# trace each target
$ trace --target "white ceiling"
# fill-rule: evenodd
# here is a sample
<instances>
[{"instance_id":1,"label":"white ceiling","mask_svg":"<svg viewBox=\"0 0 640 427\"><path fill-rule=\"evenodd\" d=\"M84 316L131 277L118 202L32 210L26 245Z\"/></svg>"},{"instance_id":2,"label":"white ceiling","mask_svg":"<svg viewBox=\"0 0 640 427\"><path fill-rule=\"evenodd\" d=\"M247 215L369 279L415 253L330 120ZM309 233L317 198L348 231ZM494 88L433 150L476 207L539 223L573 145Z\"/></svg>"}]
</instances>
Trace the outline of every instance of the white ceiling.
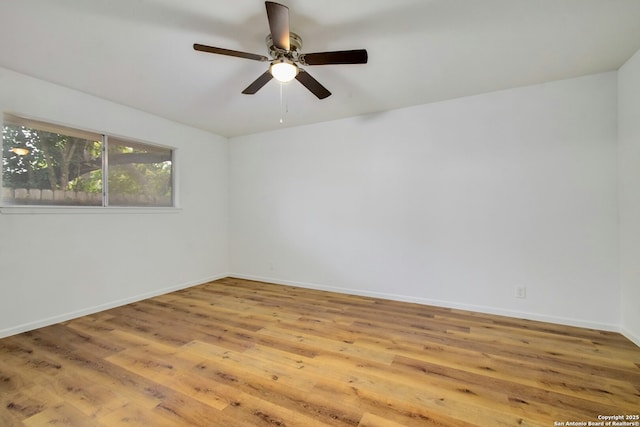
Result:
<instances>
[{"instance_id":1,"label":"white ceiling","mask_svg":"<svg viewBox=\"0 0 640 427\"><path fill-rule=\"evenodd\" d=\"M0 0L0 66L53 82L224 136L233 136L347 117L617 69L640 48L640 0L326 0L322 1L280 0L290 8L291 30L303 37L302 53L367 48L370 62L365 65L308 66L304 68L334 94L320 101L295 80L284 87L284 124L278 123L281 116L280 85L274 79L255 95L244 95L240 92L268 68L266 63L193 51L193 42L266 55L265 38L269 31L263 0L8 0Z\"/></svg>"}]
</instances>

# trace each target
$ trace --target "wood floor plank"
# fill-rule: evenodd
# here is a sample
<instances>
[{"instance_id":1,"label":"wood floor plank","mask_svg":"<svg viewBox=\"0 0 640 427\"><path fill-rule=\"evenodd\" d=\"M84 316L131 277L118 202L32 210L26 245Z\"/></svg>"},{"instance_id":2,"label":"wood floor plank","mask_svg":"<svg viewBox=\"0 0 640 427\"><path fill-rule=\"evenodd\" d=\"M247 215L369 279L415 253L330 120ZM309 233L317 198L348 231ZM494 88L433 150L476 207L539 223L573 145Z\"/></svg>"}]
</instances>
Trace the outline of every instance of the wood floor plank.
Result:
<instances>
[{"instance_id":1,"label":"wood floor plank","mask_svg":"<svg viewBox=\"0 0 640 427\"><path fill-rule=\"evenodd\" d=\"M184 347L185 351L203 358L205 363L210 362L214 363L221 369L228 369L246 374L250 373L259 377L263 377L269 380L277 381L284 387L294 388L303 391L307 391L311 389L313 385L305 376L300 376L297 367L292 367L288 364L277 361L262 358L262 354L257 354L253 356L249 354L230 351L210 344L195 341Z\"/></svg>"},{"instance_id":2,"label":"wood floor plank","mask_svg":"<svg viewBox=\"0 0 640 427\"><path fill-rule=\"evenodd\" d=\"M270 284L234 278L226 278L0 340L0 426L71 425L112 426L300 426L369 427L551 426L558 421L594 422L599 415L640 413L640 349L620 334L459 310Z\"/></svg>"},{"instance_id":3,"label":"wood floor plank","mask_svg":"<svg viewBox=\"0 0 640 427\"><path fill-rule=\"evenodd\" d=\"M231 404L236 401L237 392L233 389L220 384L216 384L192 371L188 371L164 381L166 386L201 402L218 410L222 410Z\"/></svg>"},{"instance_id":4,"label":"wood floor plank","mask_svg":"<svg viewBox=\"0 0 640 427\"><path fill-rule=\"evenodd\" d=\"M76 427L77 426L86 426L107 427L95 419L87 416L68 402L63 402L58 404L50 406L45 410L23 421L23 424L28 427L39 427L48 425Z\"/></svg>"},{"instance_id":5,"label":"wood floor plank","mask_svg":"<svg viewBox=\"0 0 640 427\"><path fill-rule=\"evenodd\" d=\"M110 387L106 384L95 382L93 377L87 376L76 371L77 372L69 372L54 378L42 378L38 381L42 388L47 390L55 395L57 399L70 403L75 408L81 411L83 414L92 418L97 418L118 408L126 404L128 400L126 397L118 394Z\"/></svg>"},{"instance_id":6,"label":"wood floor plank","mask_svg":"<svg viewBox=\"0 0 640 427\"><path fill-rule=\"evenodd\" d=\"M424 343L425 347L434 345L450 348L454 348L511 359L527 361L545 366L561 367L565 369L583 373L587 370L590 374L636 382L640 381L640 372L636 369L619 369L618 365L623 364L629 368L629 358L620 352L606 364L599 364L589 363L589 359L583 359L580 352L576 353L561 351L564 335L556 336L559 351L541 351L530 345L522 345L515 339L508 335L502 340L478 335L462 334L451 331L445 333L411 328L403 328L393 325L388 325L381 321L371 321L363 322L359 320L354 322L353 327L362 333L380 336L391 342L410 343Z\"/></svg>"},{"instance_id":7,"label":"wood floor plank","mask_svg":"<svg viewBox=\"0 0 640 427\"><path fill-rule=\"evenodd\" d=\"M507 358L458 348L439 345L425 345L423 351L417 351L413 348L404 348L397 345L394 350L398 356L396 363L404 357L419 361L425 365L446 369L450 372L462 371L471 374L475 374L484 382L505 381L497 388L502 389L509 386L519 387L523 386L543 389L549 393L554 392L590 400L594 402L610 401L612 395L616 404L627 403L633 405L635 401L634 390L630 383L605 377L588 376L589 381L585 384L585 376L583 372L577 372L548 364L541 366L539 362L533 363L517 358ZM597 386L602 382L606 382L611 393L603 393L603 389Z\"/></svg>"},{"instance_id":8,"label":"wood floor plank","mask_svg":"<svg viewBox=\"0 0 640 427\"><path fill-rule=\"evenodd\" d=\"M357 425L357 415L352 408L346 408L340 402L336 401L336 397L341 399L344 397L332 395L330 400L314 392L304 392L281 384L277 379L260 372L251 372L236 364L220 364L212 361L203 363L196 368L199 375L206 378L216 387L221 384L235 391L234 401L223 411L230 413L238 412L240 418L251 420L254 424L244 424L251 425L269 425L261 416L255 417L261 413L270 414L267 418L274 420L278 419L283 420L283 414L278 411L273 412L273 408L286 408L290 411L299 413L306 418L318 420L317 422L303 425L330 425L334 426ZM263 402L271 408L268 412L257 408L264 407ZM247 413L247 407L254 408Z\"/></svg>"},{"instance_id":9,"label":"wood floor plank","mask_svg":"<svg viewBox=\"0 0 640 427\"><path fill-rule=\"evenodd\" d=\"M357 427L402 427L405 425L397 423L385 418L369 413L365 413Z\"/></svg>"},{"instance_id":10,"label":"wood floor plank","mask_svg":"<svg viewBox=\"0 0 640 427\"><path fill-rule=\"evenodd\" d=\"M51 406L63 403L64 400L48 389L39 385L33 385L6 393L0 394L0 418L3 422L3 426L10 426L14 425L21 426L23 421L33 416L38 414Z\"/></svg>"},{"instance_id":11,"label":"wood floor plank","mask_svg":"<svg viewBox=\"0 0 640 427\"><path fill-rule=\"evenodd\" d=\"M169 417L158 410L144 406L140 406L134 401L130 401L125 405L98 418L99 422L108 427L138 427L142 426L165 427L177 427L184 426L184 421Z\"/></svg>"}]
</instances>

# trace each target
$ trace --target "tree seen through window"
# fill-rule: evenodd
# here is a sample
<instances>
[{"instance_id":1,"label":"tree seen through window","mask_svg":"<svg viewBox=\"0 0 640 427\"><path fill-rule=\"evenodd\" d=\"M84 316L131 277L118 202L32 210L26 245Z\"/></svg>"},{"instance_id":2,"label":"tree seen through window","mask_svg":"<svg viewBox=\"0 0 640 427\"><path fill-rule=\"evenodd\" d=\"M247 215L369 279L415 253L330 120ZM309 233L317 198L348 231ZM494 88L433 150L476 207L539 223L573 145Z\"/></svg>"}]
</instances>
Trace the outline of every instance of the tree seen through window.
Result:
<instances>
[{"instance_id":1,"label":"tree seen through window","mask_svg":"<svg viewBox=\"0 0 640 427\"><path fill-rule=\"evenodd\" d=\"M23 119L6 115L3 127L2 162L2 203L6 205L59 205L100 206L104 205L121 206L173 206L172 174L173 170L171 149L115 138L104 138L100 135ZM108 171L107 194L103 194L105 189L103 181L104 169ZM108 146L106 162L103 161L103 143Z\"/></svg>"}]
</instances>

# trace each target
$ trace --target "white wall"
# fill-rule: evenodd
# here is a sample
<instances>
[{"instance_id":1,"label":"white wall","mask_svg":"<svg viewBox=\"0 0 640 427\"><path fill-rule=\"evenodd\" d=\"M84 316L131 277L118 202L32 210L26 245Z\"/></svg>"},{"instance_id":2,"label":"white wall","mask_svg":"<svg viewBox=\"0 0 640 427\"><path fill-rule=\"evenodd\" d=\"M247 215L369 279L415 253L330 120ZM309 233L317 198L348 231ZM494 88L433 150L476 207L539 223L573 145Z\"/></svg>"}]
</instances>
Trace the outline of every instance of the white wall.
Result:
<instances>
[{"instance_id":1,"label":"white wall","mask_svg":"<svg viewBox=\"0 0 640 427\"><path fill-rule=\"evenodd\" d=\"M168 121L148 114L0 68L0 111L10 111L57 123L124 136L143 141L176 147L179 188L180 211L176 213L20 214L0 214L0 337L138 299L228 275L228 257L227 193L228 187L228 141L224 138Z\"/></svg>"},{"instance_id":2,"label":"white wall","mask_svg":"<svg viewBox=\"0 0 640 427\"><path fill-rule=\"evenodd\" d=\"M616 116L616 73L613 72L320 124L231 139L230 145L230 258L232 274L241 277L483 311L614 330L620 326L620 293L618 275ZM514 286L527 286L527 299L514 299Z\"/></svg>"},{"instance_id":3,"label":"white wall","mask_svg":"<svg viewBox=\"0 0 640 427\"><path fill-rule=\"evenodd\" d=\"M619 125L618 129L619 139L620 178L619 185L620 209L620 273L622 304L622 323L625 335L632 339L640 346L640 189L640 50L619 70L619 86L618 95Z\"/></svg>"}]
</instances>

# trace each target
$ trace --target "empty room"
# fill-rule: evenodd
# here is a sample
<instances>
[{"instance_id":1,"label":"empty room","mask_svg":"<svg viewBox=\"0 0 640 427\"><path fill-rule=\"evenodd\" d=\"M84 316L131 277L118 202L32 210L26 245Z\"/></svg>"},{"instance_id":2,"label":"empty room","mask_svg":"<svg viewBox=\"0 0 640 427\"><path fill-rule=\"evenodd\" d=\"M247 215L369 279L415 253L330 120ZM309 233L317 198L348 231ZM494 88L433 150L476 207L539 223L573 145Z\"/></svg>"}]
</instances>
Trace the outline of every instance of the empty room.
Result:
<instances>
[{"instance_id":1,"label":"empty room","mask_svg":"<svg viewBox=\"0 0 640 427\"><path fill-rule=\"evenodd\" d=\"M640 0L329 0L325 2L189 0L4 0L0 2L0 113L3 127L0 208L0 426L582 426L640 426Z\"/></svg>"}]
</instances>

